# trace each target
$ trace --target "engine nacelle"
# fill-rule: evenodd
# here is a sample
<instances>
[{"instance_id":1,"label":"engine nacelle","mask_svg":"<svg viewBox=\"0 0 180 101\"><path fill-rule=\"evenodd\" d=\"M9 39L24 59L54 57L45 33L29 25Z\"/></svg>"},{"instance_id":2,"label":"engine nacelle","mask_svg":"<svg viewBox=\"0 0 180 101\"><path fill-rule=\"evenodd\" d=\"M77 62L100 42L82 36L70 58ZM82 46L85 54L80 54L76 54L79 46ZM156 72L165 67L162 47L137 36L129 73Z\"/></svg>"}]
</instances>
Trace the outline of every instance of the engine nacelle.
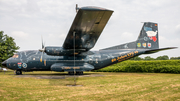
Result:
<instances>
[{"instance_id":1,"label":"engine nacelle","mask_svg":"<svg viewBox=\"0 0 180 101\"><path fill-rule=\"evenodd\" d=\"M47 46L49 47L46 47L42 49L41 49L38 51L44 52L48 55L58 56L62 56L77 55L79 54L84 55L90 55L95 54L93 52L89 51L88 51L85 49L74 49L76 50L72 49L65 49L61 47L53 47Z\"/></svg>"},{"instance_id":2,"label":"engine nacelle","mask_svg":"<svg viewBox=\"0 0 180 101\"><path fill-rule=\"evenodd\" d=\"M73 55L74 54L73 50L68 50L64 49L61 47L45 47L45 48L44 52L48 55L59 56L69 55Z\"/></svg>"}]
</instances>

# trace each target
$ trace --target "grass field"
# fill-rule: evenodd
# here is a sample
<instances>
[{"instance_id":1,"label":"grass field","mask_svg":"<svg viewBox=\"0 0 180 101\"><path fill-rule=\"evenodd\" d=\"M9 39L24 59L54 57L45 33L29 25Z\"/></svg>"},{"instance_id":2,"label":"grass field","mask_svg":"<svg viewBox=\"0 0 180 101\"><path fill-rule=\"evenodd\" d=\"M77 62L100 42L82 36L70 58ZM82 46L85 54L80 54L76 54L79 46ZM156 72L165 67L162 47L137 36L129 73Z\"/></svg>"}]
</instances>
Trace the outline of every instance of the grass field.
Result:
<instances>
[{"instance_id":1,"label":"grass field","mask_svg":"<svg viewBox=\"0 0 180 101\"><path fill-rule=\"evenodd\" d=\"M73 84L73 80L74 80L73 76L65 75L68 73L49 72L51 71L45 72L26 72L24 77L20 77L13 74L13 71L9 71L4 74L4 72L0 72L0 100L8 100L6 101L15 100L38 100L42 101L53 100L72 100L70 101L79 100L87 101L96 100L101 101L108 100L106 101L113 100L117 101L122 100L180 100L180 74L150 73L125 73L117 72L119 73L105 72L86 72L84 77L77 77L77 84L84 85L77 87L69 87L65 85L69 84ZM42 76L46 77L50 76L65 77L60 79L38 79Z\"/></svg>"}]
</instances>

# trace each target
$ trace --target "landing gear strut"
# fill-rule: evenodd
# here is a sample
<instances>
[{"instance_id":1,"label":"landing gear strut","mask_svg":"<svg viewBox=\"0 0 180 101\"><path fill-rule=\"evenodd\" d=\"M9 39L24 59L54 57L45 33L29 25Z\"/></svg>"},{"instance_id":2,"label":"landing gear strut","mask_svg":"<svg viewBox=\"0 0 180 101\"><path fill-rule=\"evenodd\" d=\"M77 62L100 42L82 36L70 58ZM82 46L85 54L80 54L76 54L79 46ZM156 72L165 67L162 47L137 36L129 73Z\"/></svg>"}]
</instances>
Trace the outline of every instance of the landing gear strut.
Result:
<instances>
[{"instance_id":1,"label":"landing gear strut","mask_svg":"<svg viewBox=\"0 0 180 101\"><path fill-rule=\"evenodd\" d=\"M16 75L22 75L22 71L20 70L16 70Z\"/></svg>"}]
</instances>

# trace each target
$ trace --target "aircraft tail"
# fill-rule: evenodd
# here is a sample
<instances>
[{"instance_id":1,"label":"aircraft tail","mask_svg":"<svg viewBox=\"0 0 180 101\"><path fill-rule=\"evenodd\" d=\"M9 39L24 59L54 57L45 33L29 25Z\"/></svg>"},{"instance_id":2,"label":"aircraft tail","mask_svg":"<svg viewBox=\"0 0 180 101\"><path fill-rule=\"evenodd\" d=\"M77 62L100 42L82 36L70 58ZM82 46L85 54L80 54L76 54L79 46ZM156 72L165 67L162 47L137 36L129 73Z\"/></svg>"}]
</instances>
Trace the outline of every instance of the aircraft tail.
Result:
<instances>
[{"instance_id":1,"label":"aircraft tail","mask_svg":"<svg viewBox=\"0 0 180 101\"><path fill-rule=\"evenodd\" d=\"M159 45L158 34L158 24L156 23L149 22L145 22L141 30L138 38L136 42L137 43L136 48L139 49L159 49Z\"/></svg>"},{"instance_id":2,"label":"aircraft tail","mask_svg":"<svg viewBox=\"0 0 180 101\"><path fill-rule=\"evenodd\" d=\"M117 46L111 47L105 49L101 49L104 50L120 49L159 49L159 45L158 32L158 24L156 23L148 22L144 22L144 24L141 30L137 40L129 43L123 44Z\"/></svg>"}]
</instances>

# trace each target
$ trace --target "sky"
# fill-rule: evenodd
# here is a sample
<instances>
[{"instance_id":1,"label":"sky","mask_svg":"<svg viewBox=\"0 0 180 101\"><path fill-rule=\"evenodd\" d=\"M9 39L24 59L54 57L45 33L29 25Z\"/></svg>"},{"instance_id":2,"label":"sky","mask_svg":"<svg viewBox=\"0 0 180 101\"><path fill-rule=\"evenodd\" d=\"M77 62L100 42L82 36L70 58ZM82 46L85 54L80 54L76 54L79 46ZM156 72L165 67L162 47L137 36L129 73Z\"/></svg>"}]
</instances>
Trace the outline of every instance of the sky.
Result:
<instances>
[{"instance_id":1,"label":"sky","mask_svg":"<svg viewBox=\"0 0 180 101\"><path fill-rule=\"evenodd\" d=\"M180 0L0 0L0 30L9 36L13 37L15 39L16 45L20 47L19 51L28 50L36 50L41 49L42 44L41 37L42 35L45 42L45 46L62 46L64 41L73 21L76 14L75 7L77 3L79 7L90 6L95 6L113 10L114 12L109 20L97 42L95 46L92 50L97 50L130 42L135 41L137 38L143 25L142 21L143 22L153 22L158 23L159 39L159 44L160 48L171 47L180 47ZM140 57L150 56L154 58L160 56L167 55L170 57L175 57L180 56L180 48L176 48L178 49L167 50L152 54L144 55Z\"/></svg>"}]
</instances>

